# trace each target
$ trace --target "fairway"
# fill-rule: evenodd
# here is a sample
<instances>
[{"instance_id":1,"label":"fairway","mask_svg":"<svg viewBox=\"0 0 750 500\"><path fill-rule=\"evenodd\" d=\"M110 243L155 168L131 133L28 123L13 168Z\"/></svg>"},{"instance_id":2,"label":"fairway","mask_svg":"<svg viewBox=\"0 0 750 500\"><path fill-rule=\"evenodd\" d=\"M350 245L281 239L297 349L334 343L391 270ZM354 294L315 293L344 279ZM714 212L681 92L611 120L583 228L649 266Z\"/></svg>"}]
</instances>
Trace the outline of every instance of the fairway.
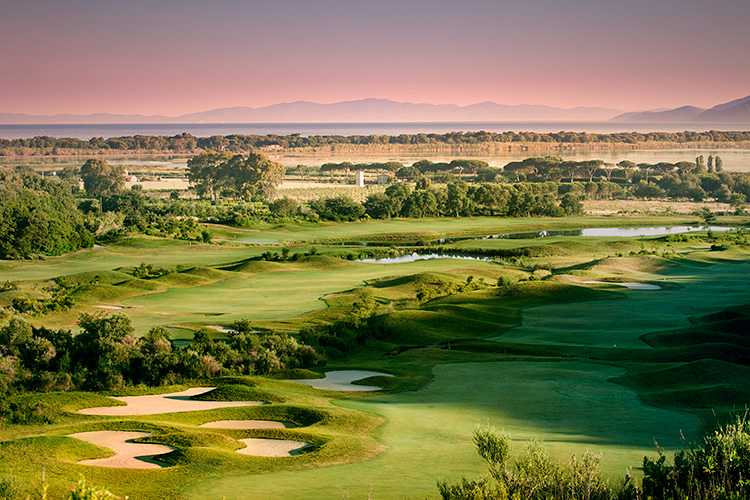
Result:
<instances>
[{"instance_id":1,"label":"fairway","mask_svg":"<svg viewBox=\"0 0 750 500\"><path fill-rule=\"evenodd\" d=\"M415 235L438 238L448 234L458 235L463 234L480 235L544 230L552 226L562 229L579 229L589 227L629 226L694 223L696 217L665 217L619 216L617 217L584 217L548 218L541 217L525 218L466 217L458 218L445 217L439 218L374 220L342 224L338 223L307 223L295 225L260 225L252 229L242 229L222 227L216 229L217 233L232 241L262 245L296 243L332 240L354 240L366 237L389 237L395 234Z\"/></svg>"},{"instance_id":2,"label":"fairway","mask_svg":"<svg viewBox=\"0 0 750 500\"><path fill-rule=\"evenodd\" d=\"M436 259L427 261L420 261L395 267L385 264L352 263L345 261L337 261L335 266L286 266L253 275L249 274L232 277L207 285L187 288L179 287L170 288L165 291L122 300L123 304L132 308L122 311L132 318L136 328L149 328L154 326L178 324L184 322L228 322L244 318L252 320L268 320L289 318L329 307L324 299L326 295L363 286L365 281L424 272L450 272L492 271L499 267L491 263L475 262L468 263L450 259Z\"/></svg>"},{"instance_id":3,"label":"fairway","mask_svg":"<svg viewBox=\"0 0 750 500\"><path fill-rule=\"evenodd\" d=\"M634 391L611 383L608 379L622 374L622 369L590 363L562 361L558 362L513 362L446 364L435 367L435 380L429 387L418 392L374 397L364 401L339 401L340 405L382 415L387 421L378 431L377 437L390 448L373 461L311 470L216 478L189 485L183 490L190 499L218 498L225 497L229 500L249 498L283 498L289 500L344 498L366 498L371 486L374 498L389 499L435 497L435 480L458 480L463 475L472 477L486 473L485 468L471 441L473 428L487 424L510 431L516 452L522 451L526 440L541 439L555 457L565 459L574 453L582 454L586 450L604 454L603 469L608 476L621 477L629 465L639 464L644 455L654 454L654 439L665 449L679 448L681 431L689 440L698 438L702 423L700 419L689 414L650 407L641 402Z\"/></svg>"},{"instance_id":4,"label":"fairway","mask_svg":"<svg viewBox=\"0 0 750 500\"><path fill-rule=\"evenodd\" d=\"M581 345L602 347L639 348L650 348L640 337L646 333L683 327L687 325L689 316L706 314L747 300L750 281L750 266L749 261L738 261L733 263L715 264L704 268L679 264L661 274L643 274L642 279L651 279L658 284L677 284L679 288L656 290L628 290L612 285L601 284L589 285L620 291L627 299L593 301L584 303L543 305L525 309L522 313L522 325L492 339L500 342L557 345Z\"/></svg>"}]
</instances>

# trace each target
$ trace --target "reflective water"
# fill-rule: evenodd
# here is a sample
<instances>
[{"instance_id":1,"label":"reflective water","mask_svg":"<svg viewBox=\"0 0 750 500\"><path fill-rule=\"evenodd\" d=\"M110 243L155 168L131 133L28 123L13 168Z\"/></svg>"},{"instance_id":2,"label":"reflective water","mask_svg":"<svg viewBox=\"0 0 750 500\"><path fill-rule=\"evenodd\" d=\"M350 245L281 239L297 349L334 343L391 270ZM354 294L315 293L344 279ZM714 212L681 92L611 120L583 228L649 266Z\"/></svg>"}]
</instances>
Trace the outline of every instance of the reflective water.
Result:
<instances>
[{"instance_id":1,"label":"reflective water","mask_svg":"<svg viewBox=\"0 0 750 500\"><path fill-rule=\"evenodd\" d=\"M478 257L454 254L436 254L438 253L420 254L415 252L411 254L400 255L395 257L373 258L358 259L357 262L376 263L388 264L393 263L403 263L412 262L420 260L425 260L441 258L447 258L464 260L483 261L492 261L492 257Z\"/></svg>"},{"instance_id":2,"label":"reflective water","mask_svg":"<svg viewBox=\"0 0 750 500\"><path fill-rule=\"evenodd\" d=\"M573 230L561 230L515 233L487 235L480 237L464 237L439 239L436 243L443 244L452 243L458 241L496 239L530 239L565 236L600 237L628 237L655 236L700 231L725 231L736 230L736 228L717 226L663 226L659 227L642 227L632 228L628 227L608 228L592 228Z\"/></svg>"},{"instance_id":3,"label":"reflective water","mask_svg":"<svg viewBox=\"0 0 750 500\"><path fill-rule=\"evenodd\" d=\"M660 227L619 228L591 228L575 230L547 231L488 235L480 237L463 237L438 239L434 243L440 244L447 244L459 241L499 239L530 239L565 236L578 237L627 237L656 236L701 231L707 231L722 232L736 230L737 228L718 226L662 226ZM358 262L375 263L403 263L440 258L446 258L479 261L492 261L493 257L474 256L446 253L414 253L390 257L357 259ZM378 246L383 244L363 242L351 242L346 245Z\"/></svg>"}]
</instances>

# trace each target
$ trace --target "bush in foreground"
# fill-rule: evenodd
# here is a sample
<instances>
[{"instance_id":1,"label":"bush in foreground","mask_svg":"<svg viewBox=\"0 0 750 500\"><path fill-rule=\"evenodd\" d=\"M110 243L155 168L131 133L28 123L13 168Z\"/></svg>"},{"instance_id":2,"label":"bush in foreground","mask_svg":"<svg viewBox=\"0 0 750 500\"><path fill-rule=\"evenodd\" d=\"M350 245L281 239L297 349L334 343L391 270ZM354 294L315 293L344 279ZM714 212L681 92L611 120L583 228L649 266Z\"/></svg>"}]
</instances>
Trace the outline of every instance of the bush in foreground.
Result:
<instances>
[{"instance_id":1,"label":"bush in foreground","mask_svg":"<svg viewBox=\"0 0 750 500\"><path fill-rule=\"evenodd\" d=\"M574 454L566 465L553 461L537 441L530 443L525 453L510 467L511 440L508 435L493 428L475 429L474 440L478 452L487 463L489 476L475 481L464 479L455 484L437 483L442 500L635 500L642 499L665 500L738 500L750 497L750 424L746 415L705 437L701 446L681 451L675 454L673 463L669 463L666 456L660 451L656 460L644 456L642 485L638 485L629 473L620 484L612 485L602 478L599 467L602 456L586 452L580 459Z\"/></svg>"}]
</instances>

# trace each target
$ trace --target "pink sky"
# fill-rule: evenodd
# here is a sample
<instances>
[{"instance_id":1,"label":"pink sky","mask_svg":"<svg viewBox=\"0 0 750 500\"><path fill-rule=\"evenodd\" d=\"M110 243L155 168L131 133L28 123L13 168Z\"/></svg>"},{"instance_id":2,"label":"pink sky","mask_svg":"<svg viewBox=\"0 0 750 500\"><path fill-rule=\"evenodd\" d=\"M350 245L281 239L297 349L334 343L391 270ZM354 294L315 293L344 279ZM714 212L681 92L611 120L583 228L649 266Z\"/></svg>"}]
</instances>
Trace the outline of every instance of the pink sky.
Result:
<instances>
[{"instance_id":1,"label":"pink sky","mask_svg":"<svg viewBox=\"0 0 750 500\"><path fill-rule=\"evenodd\" d=\"M750 3L746 0L648 0L528 0L412 1L304 0L70 0L28 0L4 6L0 24L3 76L0 80L0 111L39 114L108 112L176 115L229 106L259 106L299 100L333 102L373 97L412 102L468 104L485 101L512 104L528 103L564 107L597 106L628 110L694 105L707 107L750 94L750 29Z\"/></svg>"}]
</instances>

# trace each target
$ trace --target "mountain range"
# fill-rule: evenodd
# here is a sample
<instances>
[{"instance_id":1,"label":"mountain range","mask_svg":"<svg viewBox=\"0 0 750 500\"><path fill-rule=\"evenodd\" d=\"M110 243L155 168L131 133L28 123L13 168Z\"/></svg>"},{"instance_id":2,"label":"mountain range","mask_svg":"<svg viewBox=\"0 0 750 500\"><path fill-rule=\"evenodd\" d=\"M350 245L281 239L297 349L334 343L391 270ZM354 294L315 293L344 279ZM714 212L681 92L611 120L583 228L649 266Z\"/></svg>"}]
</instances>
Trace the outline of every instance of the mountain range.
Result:
<instances>
[{"instance_id":1,"label":"mountain range","mask_svg":"<svg viewBox=\"0 0 750 500\"><path fill-rule=\"evenodd\" d=\"M686 123L690 122L703 123L750 123L750 96L717 105L709 109L692 106L684 106L672 109L624 113L615 117L610 121L641 123Z\"/></svg>"},{"instance_id":2,"label":"mountain range","mask_svg":"<svg viewBox=\"0 0 750 500\"><path fill-rule=\"evenodd\" d=\"M722 122L750 123L750 96L719 105L709 109L687 106L671 109L624 113L620 110L596 107L559 108L541 105L508 105L486 102L463 106L448 104L405 103L384 99L367 99L326 104L303 101L276 104L259 108L243 107L230 107L177 116L109 114L105 113L81 115L70 114L38 115L0 113L0 124L142 124L165 123L370 123L421 122L597 122L610 121L640 123Z\"/></svg>"},{"instance_id":3,"label":"mountain range","mask_svg":"<svg viewBox=\"0 0 750 500\"><path fill-rule=\"evenodd\" d=\"M229 107L178 116L103 114L75 115L71 114L47 115L35 115L0 113L0 124L94 124L115 123L119 124L136 123L140 124L153 123L367 123L422 122L553 121L606 121L623 112L615 109L581 107L568 109L539 105L505 105L489 102L460 106L452 104L419 104L398 102L386 99L365 99L326 104L303 101L276 104L259 108L243 107Z\"/></svg>"}]
</instances>

